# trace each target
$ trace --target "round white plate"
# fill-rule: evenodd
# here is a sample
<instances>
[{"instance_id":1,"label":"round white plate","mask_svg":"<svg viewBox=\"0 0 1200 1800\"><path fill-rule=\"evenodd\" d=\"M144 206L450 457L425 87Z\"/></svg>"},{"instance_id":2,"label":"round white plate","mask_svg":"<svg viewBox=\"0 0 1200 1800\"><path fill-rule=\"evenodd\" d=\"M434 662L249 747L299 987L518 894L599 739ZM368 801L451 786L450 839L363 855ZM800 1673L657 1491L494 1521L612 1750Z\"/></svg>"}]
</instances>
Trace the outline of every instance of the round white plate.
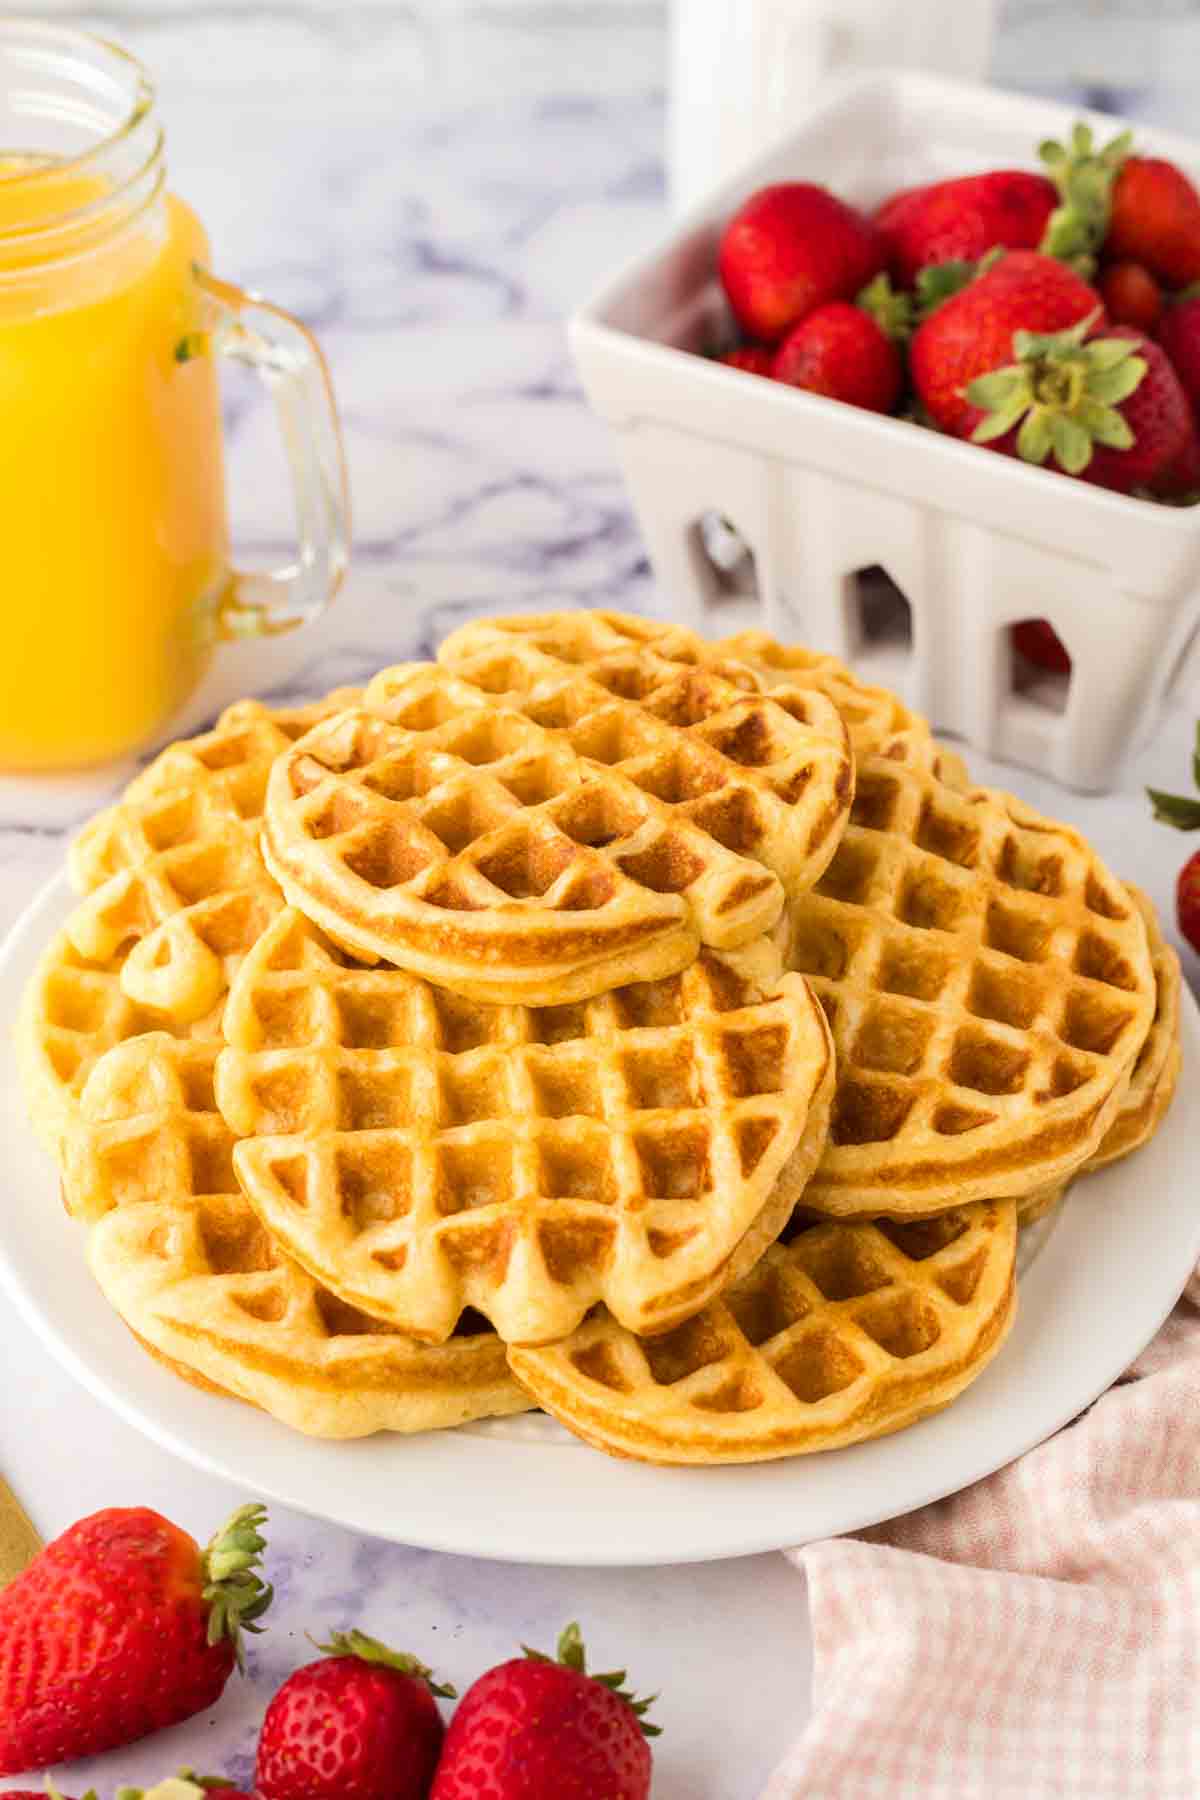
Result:
<instances>
[{"instance_id":1,"label":"round white plate","mask_svg":"<svg viewBox=\"0 0 1200 1800\"><path fill-rule=\"evenodd\" d=\"M1200 1213L1189 1155L1189 1101L1200 1067L1200 1012L1185 993L1182 1020L1184 1071L1181 1091L1164 1126L1140 1155L1080 1184L1048 1225L1026 1236L1017 1323L999 1357L951 1409L897 1435L841 1451L772 1463L708 1470L658 1469L608 1458L576 1442L540 1414L411 1438L384 1436L342 1444L308 1440L241 1404L202 1394L179 1381L141 1352L94 1288L78 1232L59 1204L57 1176L26 1123L11 1046L5 1047L1 1098L5 1153L0 1231L0 1277L33 1331L91 1393L169 1451L247 1491L366 1533L436 1550L533 1563L622 1566L697 1561L780 1548L864 1527L957 1490L1015 1458L1086 1408L1148 1344L1200 1256ZM73 896L61 876L27 909L0 954L0 1013L12 1020L34 957L67 914Z\"/></svg>"}]
</instances>

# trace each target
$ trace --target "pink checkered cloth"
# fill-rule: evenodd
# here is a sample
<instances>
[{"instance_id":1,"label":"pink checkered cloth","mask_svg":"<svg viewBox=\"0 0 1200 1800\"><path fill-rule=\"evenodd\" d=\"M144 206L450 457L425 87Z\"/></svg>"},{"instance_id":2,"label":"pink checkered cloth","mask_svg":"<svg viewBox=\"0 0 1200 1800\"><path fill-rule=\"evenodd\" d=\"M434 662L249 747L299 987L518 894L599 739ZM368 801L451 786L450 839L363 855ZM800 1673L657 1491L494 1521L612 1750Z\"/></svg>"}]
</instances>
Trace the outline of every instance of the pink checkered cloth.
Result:
<instances>
[{"instance_id":1,"label":"pink checkered cloth","mask_svg":"<svg viewBox=\"0 0 1200 1800\"><path fill-rule=\"evenodd\" d=\"M1200 1269L1175 1312L1127 1376L1078 1421L1007 1468L964 1492L857 1538L818 1543L789 1554L808 1579L814 1641L813 1718L768 1785L760 1800L1078 1800L1197 1800L1200 1795Z\"/></svg>"}]
</instances>

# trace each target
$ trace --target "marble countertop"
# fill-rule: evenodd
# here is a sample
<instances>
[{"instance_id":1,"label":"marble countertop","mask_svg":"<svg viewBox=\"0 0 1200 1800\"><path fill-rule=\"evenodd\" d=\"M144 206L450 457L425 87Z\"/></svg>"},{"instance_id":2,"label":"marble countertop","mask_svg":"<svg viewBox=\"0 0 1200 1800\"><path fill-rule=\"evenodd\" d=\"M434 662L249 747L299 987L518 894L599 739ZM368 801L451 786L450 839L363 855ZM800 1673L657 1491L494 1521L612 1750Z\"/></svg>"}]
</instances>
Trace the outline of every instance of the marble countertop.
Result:
<instances>
[{"instance_id":1,"label":"marble countertop","mask_svg":"<svg viewBox=\"0 0 1200 1800\"><path fill-rule=\"evenodd\" d=\"M344 417L356 513L356 559L345 596L312 635L270 652L224 653L194 717L247 690L300 693L360 679L384 662L420 652L470 611L589 603L654 608L656 598L603 427L587 413L563 341L560 318L601 273L651 239L662 224L661 18L656 6L571 9L576 49L555 65L530 6L504 28L503 8L447 6L456 30L477 13L471 55L431 29L422 8L158 8L151 16L118 7L95 17L131 42L160 71L174 182L208 222L220 271L304 315L328 349ZM274 1686L309 1650L303 1633L355 1624L423 1655L461 1688L520 1641L550 1646L565 1620L580 1618L602 1666L627 1663L642 1689L660 1689L657 1800L751 1800L807 1711L811 1657L802 1580L780 1556L661 1571L567 1571L496 1565L388 1546L274 1509L270 1570L279 1591L273 1630L251 1647L249 1676L211 1713L151 1742L70 1772L69 1791L151 1780L185 1763L242 1779L249 1773L258 1719ZM244 1495L169 1459L92 1401L0 1312L0 1464L47 1536L99 1505L149 1502L204 1536ZM1023 775L1014 784L1032 800L1063 809L1167 907L1181 842L1151 825L1140 782L1185 783L1191 723L1173 714L1116 796L1080 802ZM0 926L6 927L62 860L65 834L108 795L121 771L81 781L0 784ZM232 509L243 551L276 562L286 556L291 522L268 417L240 388L233 393Z\"/></svg>"}]
</instances>

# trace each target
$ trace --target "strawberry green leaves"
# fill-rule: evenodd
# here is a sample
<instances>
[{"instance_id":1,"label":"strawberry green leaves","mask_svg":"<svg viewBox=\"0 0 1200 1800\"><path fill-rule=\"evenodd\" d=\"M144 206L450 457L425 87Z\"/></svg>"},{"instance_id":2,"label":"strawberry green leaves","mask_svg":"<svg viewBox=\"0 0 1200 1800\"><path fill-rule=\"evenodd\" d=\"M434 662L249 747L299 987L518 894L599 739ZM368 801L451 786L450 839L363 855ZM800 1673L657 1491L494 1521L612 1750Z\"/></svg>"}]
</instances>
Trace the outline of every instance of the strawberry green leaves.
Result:
<instances>
[{"instance_id":1,"label":"strawberry green leaves","mask_svg":"<svg viewBox=\"0 0 1200 1800\"><path fill-rule=\"evenodd\" d=\"M1155 819L1182 830L1200 829L1200 798L1172 794L1152 788L1146 789L1153 806ZM1198 723L1192 765L1194 782L1200 789L1200 725Z\"/></svg>"},{"instance_id":2,"label":"strawberry green leaves","mask_svg":"<svg viewBox=\"0 0 1200 1800\"><path fill-rule=\"evenodd\" d=\"M1061 197L1060 204L1051 214L1039 249L1072 267L1086 277L1095 270L1097 252L1107 233L1111 212L1113 182L1132 146L1132 132L1123 132L1098 149L1090 126L1077 122L1066 145L1048 139L1039 146L1039 156Z\"/></svg>"},{"instance_id":3,"label":"strawberry green leaves","mask_svg":"<svg viewBox=\"0 0 1200 1800\"><path fill-rule=\"evenodd\" d=\"M972 433L973 442L987 444L1017 429L1016 451L1024 460L1041 465L1052 455L1062 470L1076 476L1089 465L1095 445L1126 451L1135 441L1130 426L1118 409L1144 379L1148 367L1134 339L1120 337L1087 339L1099 316L1099 309L1070 328L1053 334L1017 330L1013 337L1014 363L974 379L965 389L965 398L985 414Z\"/></svg>"}]
</instances>

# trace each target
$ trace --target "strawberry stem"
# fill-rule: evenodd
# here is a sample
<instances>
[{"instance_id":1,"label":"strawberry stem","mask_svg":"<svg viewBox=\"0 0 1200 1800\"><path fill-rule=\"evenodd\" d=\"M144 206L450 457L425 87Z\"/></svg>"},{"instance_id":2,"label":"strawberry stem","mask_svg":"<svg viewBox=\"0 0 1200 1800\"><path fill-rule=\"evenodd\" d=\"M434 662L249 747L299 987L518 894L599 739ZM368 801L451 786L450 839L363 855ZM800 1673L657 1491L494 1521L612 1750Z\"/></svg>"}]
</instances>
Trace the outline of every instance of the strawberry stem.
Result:
<instances>
[{"instance_id":1,"label":"strawberry stem","mask_svg":"<svg viewBox=\"0 0 1200 1800\"><path fill-rule=\"evenodd\" d=\"M585 1646L578 1622L571 1622L561 1632L553 1658L523 1643L521 1647L526 1659L544 1663L558 1663L605 1686L630 1707L645 1737L661 1736L661 1728L647 1720L645 1715L658 1698L657 1694L641 1698L625 1687L628 1673L624 1670L593 1674L587 1667Z\"/></svg>"},{"instance_id":2,"label":"strawberry stem","mask_svg":"<svg viewBox=\"0 0 1200 1800\"><path fill-rule=\"evenodd\" d=\"M1124 131L1097 150L1091 128L1084 122L1075 123L1067 146L1051 139L1040 144L1038 153L1060 195L1060 204L1050 215L1040 247L1041 252L1065 263L1087 278L1095 271L1097 254L1109 229L1113 183L1132 146L1132 132Z\"/></svg>"},{"instance_id":3,"label":"strawberry stem","mask_svg":"<svg viewBox=\"0 0 1200 1800\"><path fill-rule=\"evenodd\" d=\"M452 1685L436 1683L430 1668L408 1653L395 1651L381 1642L357 1630L331 1632L328 1643L316 1643L316 1648L323 1654L335 1657L353 1657L366 1663L390 1668L424 1683L435 1697L457 1698L456 1690Z\"/></svg>"},{"instance_id":4,"label":"strawberry stem","mask_svg":"<svg viewBox=\"0 0 1200 1800\"><path fill-rule=\"evenodd\" d=\"M212 1646L228 1638L232 1644L239 1671L244 1672L243 1632L259 1633L263 1628L258 1622L273 1601L273 1587L262 1580L258 1572L266 1542L260 1531L267 1521L267 1508L254 1502L238 1509L214 1537L201 1557L203 1597L209 1608L207 1641Z\"/></svg>"}]
</instances>

